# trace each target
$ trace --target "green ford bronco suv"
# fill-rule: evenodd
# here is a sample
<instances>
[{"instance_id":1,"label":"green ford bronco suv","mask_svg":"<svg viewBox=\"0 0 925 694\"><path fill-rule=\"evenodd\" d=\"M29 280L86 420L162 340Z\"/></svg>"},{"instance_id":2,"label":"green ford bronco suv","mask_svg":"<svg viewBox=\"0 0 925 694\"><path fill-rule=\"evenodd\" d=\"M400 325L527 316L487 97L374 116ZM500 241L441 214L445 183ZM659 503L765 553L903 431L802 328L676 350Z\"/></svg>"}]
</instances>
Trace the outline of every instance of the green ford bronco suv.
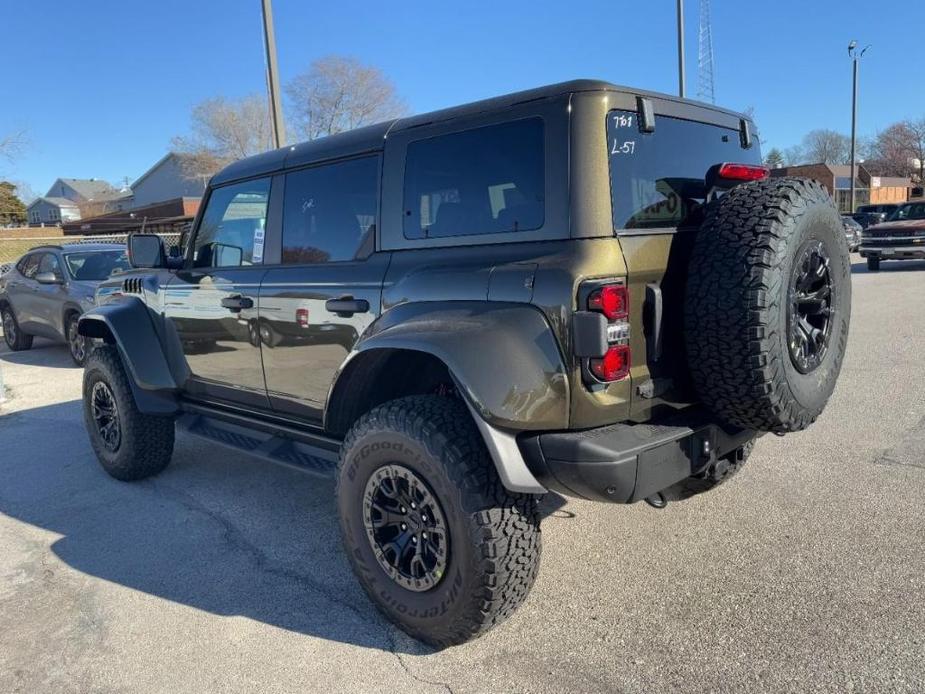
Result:
<instances>
[{"instance_id":1,"label":"green ford bronco suv","mask_svg":"<svg viewBox=\"0 0 925 694\"><path fill-rule=\"evenodd\" d=\"M172 456L176 427L260 457L336 477L336 502L346 550L359 581L380 610L409 634L439 647L463 642L501 622L525 600L537 575L541 546L539 500L547 491L604 502L663 504L714 487L742 467L756 435L804 430L820 415L835 385L845 352L850 312L849 253L839 217L823 186L805 179L767 179L753 125L746 117L707 105L593 81L574 81L403 119L272 151L234 163L212 178L186 244L168 253L158 236L134 235L129 242L133 270L101 286L99 307L80 318L79 332L101 342L84 369L84 409L89 438L104 469L118 480L135 480L162 472Z\"/></svg>"}]
</instances>

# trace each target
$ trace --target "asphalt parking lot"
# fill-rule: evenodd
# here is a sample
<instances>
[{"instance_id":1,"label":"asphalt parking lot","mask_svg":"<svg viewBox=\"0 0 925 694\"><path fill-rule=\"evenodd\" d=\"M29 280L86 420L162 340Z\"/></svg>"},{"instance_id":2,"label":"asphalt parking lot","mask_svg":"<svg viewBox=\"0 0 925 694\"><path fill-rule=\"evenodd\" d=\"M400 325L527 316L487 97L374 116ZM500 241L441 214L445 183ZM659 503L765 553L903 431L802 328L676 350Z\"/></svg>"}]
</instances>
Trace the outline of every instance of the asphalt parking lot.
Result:
<instances>
[{"instance_id":1,"label":"asphalt parking lot","mask_svg":"<svg viewBox=\"0 0 925 694\"><path fill-rule=\"evenodd\" d=\"M180 436L171 468L155 479L129 485L110 479L99 469L85 437L79 400L81 372L72 366L65 348L39 341L31 352L0 351L0 368L11 398L0 409L0 692L387 691L391 692L652 691L925 691L925 263L888 263L875 275L855 260L852 330L847 359L833 401L815 427L798 435L762 438L742 475L716 491L657 511L645 505L609 506L546 497L543 568L529 601L511 620L478 641L438 653L418 645L380 618L354 580L341 549L330 483Z\"/></svg>"}]
</instances>

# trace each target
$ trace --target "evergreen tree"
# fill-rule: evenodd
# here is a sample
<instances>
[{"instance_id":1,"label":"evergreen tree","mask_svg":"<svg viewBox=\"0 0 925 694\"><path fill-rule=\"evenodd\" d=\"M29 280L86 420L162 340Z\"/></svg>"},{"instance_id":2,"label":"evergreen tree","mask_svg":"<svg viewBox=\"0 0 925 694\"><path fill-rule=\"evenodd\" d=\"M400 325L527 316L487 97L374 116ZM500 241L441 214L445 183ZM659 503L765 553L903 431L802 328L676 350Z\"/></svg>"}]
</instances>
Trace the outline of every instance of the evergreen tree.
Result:
<instances>
[{"instance_id":1,"label":"evergreen tree","mask_svg":"<svg viewBox=\"0 0 925 694\"><path fill-rule=\"evenodd\" d=\"M781 168L784 164L784 155L776 146L768 151L765 157L765 165L770 168Z\"/></svg>"},{"instance_id":2,"label":"evergreen tree","mask_svg":"<svg viewBox=\"0 0 925 694\"><path fill-rule=\"evenodd\" d=\"M15 224L20 224L26 222L26 208L22 201L15 195L16 186L3 180L0 184L0 225Z\"/></svg>"}]
</instances>

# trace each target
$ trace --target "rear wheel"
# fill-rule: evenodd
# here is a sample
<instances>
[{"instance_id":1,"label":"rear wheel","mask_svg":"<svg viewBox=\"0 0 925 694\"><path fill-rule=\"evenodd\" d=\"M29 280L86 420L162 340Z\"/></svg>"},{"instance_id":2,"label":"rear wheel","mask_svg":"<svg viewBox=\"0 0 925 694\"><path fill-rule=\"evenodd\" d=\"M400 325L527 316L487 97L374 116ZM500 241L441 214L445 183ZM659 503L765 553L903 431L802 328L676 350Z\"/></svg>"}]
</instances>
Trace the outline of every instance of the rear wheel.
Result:
<instances>
[{"instance_id":1,"label":"rear wheel","mask_svg":"<svg viewBox=\"0 0 925 694\"><path fill-rule=\"evenodd\" d=\"M12 309L9 305L5 305L0 311L5 341L10 350L15 351L20 351L30 349L33 343L33 336L22 332L16 319Z\"/></svg>"},{"instance_id":2,"label":"rear wheel","mask_svg":"<svg viewBox=\"0 0 925 694\"><path fill-rule=\"evenodd\" d=\"M83 403L85 424L92 446L101 465L110 476L123 481L139 480L159 473L169 464L173 451L175 432L173 419L169 417L146 415L138 410L117 349L112 346L101 346L92 351L86 363L83 382Z\"/></svg>"},{"instance_id":3,"label":"rear wheel","mask_svg":"<svg viewBox=\"0 0 925 694\"><path fill-rule=\"evenodd\" d=\"M870 257L867 260L867 266L869 271L875 272L880 270L880 258Z\"/></svg>"},{"instance_id":4,"label":"rear wheel","mask_svg":"<svg viewBox=\"0 0 925 694\"><path fill-rule=\"evenodd\" d=\"M511 615L526 598L537 575L541 548L537 496L511 493L504 488L466 407L453 397L417 396L390 401L366 414L353 426L344 443L338 477L337 500L345 546L357 577L371 599L387 617L415 638L442 647L462 643L481 634Z\"/></svg>"}]
</instances>

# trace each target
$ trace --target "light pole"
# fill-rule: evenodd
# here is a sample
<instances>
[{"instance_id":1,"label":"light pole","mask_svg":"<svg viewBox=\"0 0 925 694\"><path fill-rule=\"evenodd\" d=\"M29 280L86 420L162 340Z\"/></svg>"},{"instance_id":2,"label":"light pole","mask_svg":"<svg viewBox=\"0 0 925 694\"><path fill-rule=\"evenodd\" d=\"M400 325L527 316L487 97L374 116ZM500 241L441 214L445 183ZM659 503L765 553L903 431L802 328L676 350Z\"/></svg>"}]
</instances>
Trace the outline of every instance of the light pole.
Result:
<instances>
[{"instance_id":1,"label":"light pole","mask_svg":"<svg viewBox=\"0 0 925 694\"><path fill-rule=\"evenodd\" d=\"M274 145L277 149L282 146L286 140L280 99L277 60L273 22L271 0L262 0L263 23L267 66L267 78L272 124L272 132Z\"/></svg>"},{"instance_id":2,"label":"light pole","mask_svg":"<svg viewBox=\"0 0 925 694\"><path fill-rule=\"evenodd\" d=\"M679 97L685 98L685 66L684 43L684 15L683 0L677 0L677 32L678 54L679 86Z\"/></svg>"},{"instance_id":3,"label":"light pole","mask_svg":"<svg viewBox=\"0 0 925 694\"><path fill-rule=\"evenodd\" d=\"M851 170L850 191L850 206L849 213L855 213L856 197L856 131L857 109L858 78L859 62L861 58L870 46L869 45L857 52L857 42L853 39L848 46L848 50L849 56L852 60L853 85L852 90L851 142L850 149Z\"/></svg>"}]
</instances>

